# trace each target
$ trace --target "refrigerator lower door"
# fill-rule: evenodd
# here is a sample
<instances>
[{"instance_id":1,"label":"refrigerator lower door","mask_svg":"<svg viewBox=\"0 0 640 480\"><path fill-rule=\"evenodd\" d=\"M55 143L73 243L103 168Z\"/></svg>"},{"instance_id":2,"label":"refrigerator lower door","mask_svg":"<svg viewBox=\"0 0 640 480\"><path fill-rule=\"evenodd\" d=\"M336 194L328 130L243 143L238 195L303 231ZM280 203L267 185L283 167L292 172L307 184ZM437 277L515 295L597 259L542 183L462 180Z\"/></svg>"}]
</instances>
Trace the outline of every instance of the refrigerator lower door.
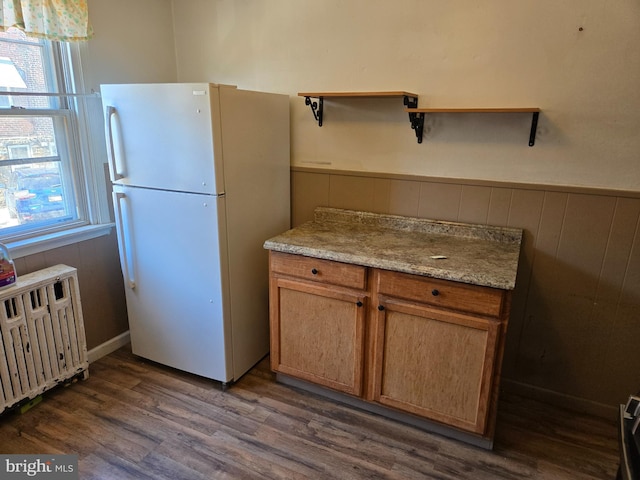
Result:
<instances>
[{"instance_id":1,"label":"refrigerator lower door","mask_svg":"<svg viewBox=\"0 0 640 480\"><path fill-rule=\"evenodd\" d=\"M136 188L116 185L113 192L119 248L124 278L132 348L134 354L175 368L227 383L232 378L232 362L228 322L226 277L226 248L224 226L224 197Z\"/></svg>"}]
</instances>

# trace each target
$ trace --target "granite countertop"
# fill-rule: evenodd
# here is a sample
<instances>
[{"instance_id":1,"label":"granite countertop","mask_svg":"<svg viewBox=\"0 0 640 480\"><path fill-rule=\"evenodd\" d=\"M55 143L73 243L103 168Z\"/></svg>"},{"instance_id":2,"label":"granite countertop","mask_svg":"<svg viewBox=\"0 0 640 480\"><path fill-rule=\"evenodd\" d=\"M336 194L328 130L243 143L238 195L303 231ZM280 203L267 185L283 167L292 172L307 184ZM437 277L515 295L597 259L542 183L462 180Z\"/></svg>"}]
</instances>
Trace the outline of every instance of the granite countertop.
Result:
<instances>
[{"instance_id":1,"label":"granite countertop","mask_svg":"<svg viewBox=\"0 0 640 480\"><path fill-rule=\"evenodd\" d=\"M522 229L439 221L410 217L318 207L315 211L313 220L264 242L265 249L425 276L483 286L512 290L515 285L522 235Z\"/></svg>"}]
</instances>

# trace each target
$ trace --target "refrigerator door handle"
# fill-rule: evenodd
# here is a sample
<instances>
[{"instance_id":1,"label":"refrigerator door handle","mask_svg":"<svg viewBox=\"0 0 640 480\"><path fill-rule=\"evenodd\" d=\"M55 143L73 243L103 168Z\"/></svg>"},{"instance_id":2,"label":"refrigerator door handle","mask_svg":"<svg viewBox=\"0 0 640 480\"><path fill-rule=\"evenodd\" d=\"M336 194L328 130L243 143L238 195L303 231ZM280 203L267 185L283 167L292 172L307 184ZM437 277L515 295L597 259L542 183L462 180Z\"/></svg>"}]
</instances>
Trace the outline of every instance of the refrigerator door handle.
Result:
<instances>
[{"instance_id":1,"label":"refrigerator door handle","mask_svg":"<svg viewBox=\"0 0 640 480\"><path fill-rule=\"evenodd\" d=\"M106 132L105 132L108 148L107 147L109 169L112 180L115 181L124 178L125 174L125 170L123 165L115 151L113 135L112 119L116 114L116 108L112 106L106 106L105 124Z\"/></svg>"},{"instance_id":2,"label":"refrigerator door handle","mask_svg":"<svg viewBox=\"0 0 640 480\"><path fill-rule=\"evenodd\" d=\"M129 227L130 218L126 195L119 192L113 192L114 204L116 210L115 214L118 228L122 234L118 236L118 245L122 270L124 279L127 285L130 289L134 289L136 286L135 278L133 274L134 270L132 259L130 256L131 249L131 235Z\"/></svg>"}]
</instances>

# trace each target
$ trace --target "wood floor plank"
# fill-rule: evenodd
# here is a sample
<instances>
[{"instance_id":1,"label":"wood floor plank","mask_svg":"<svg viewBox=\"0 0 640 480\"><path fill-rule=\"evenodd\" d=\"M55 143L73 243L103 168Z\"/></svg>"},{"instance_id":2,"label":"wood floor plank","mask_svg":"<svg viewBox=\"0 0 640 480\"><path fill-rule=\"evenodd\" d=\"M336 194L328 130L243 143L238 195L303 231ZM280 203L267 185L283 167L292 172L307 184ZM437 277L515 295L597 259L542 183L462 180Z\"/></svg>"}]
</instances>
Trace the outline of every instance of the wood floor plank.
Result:
<instances>
[{"instance_id":1,"label":"wood floor plank","mask_svg":"<svg viewBox=\"0 0 640 480\"><path fill-rule=\"evenodd\" d=\"M92 454L82 458L79 462L79 477L82 479L89 478L99 480L107 479L120 480L168 480L168 477L162 477L158 478L146 471L143 465L130 462L120 457L109 455L97 451Z\"/></svg>"},{"instance_id":2,"label":"wood floor plank","mask_svg":"<svg viewBox=\"0 0 640 480\"><path fill-rule=\"evenodd\" d=\"M341 479L514 480L519 479L590 480L615 478L618 457L615 419L605 419L583 415L517 396L503 396L500 403L494 451L487 451L275 382L267 357L225 392L218 383L137 358L125 347L90 365L90 379L45 393L43 402L23 415L12 412L0 417L0 453L56 453L79 454L80 479L152 479L156 480L241 479Z\"/></svg>"},{"instance_id":3,"label":"wood floor plank","mask_svg":"<svg viewBox=\"0 0 640 480\"><path fill-rule=\"evenodd\" d=\"M86 436L101 446L103 450L109 451L114 455L125 458L133 462L139 462L143 459L159 445L162 440L156 436L149 435L146 431L132 428L114 428L114 423L108 417L101 415L102 409L93 412L79 408L73 408L62 422L70 427L84 431ZM51 405L60 410L68 408L67 403L56 398L50 400Z\"/></svg>"},{"instance_id":4,"label":"wood floor plank","mask_svg":"<svg viewBox=\"0 0 640 480\"><path fill-rule=\"evenodd\" d=\"M305 439L310 442L326 446L356 458L373 458L375 462L387 467L390 471L397 470L402 466L406 473L417 465L429 467L421 473L430 472L433 476L435 467L447 471L446 463L451 463L448 458L439 454L440 445L449 441L436 436L425 436L424 432L407 425L392 423L390 429L385 428L390 422L386 419L343 405L328 403L323 399L301 392L298 400L289 400L291 396L289 387L283 387L283 390L262 396L261 402L272 405L274 411L286 412L286 416L274 415L266 422L280 429L295 432L296 437ZM466 451L455 453L462 459L471 455L478 449L457 442L454 446ZM459 470L448 465L448 470L452 472L453 478L460 478ZM412 447L406 455L407 444ZM253 389L259 391L260 386L254 385ZM244 385L252 383L249 379Z\"/></svg>"}]
</instances>

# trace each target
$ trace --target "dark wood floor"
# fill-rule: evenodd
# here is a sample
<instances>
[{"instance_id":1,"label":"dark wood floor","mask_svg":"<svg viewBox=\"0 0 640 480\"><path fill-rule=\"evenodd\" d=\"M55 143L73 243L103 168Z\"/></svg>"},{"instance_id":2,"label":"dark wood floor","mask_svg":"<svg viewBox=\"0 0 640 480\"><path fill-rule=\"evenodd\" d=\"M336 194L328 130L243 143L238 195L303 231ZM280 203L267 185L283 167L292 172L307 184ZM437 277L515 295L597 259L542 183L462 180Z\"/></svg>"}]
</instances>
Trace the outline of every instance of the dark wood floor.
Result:
<instances>
[{"instance_id":1,"label":"dark wood floor","mask_svg":"<svg viewBox=\"0 0 640 480\"><path fill-rule=\"evenodd\" d=\"M0 453L39 454L79 454L80 479L273 479L543 479L614 479L617 467L617 444L615 418L610 421L575 414L526 399L503 395L500 405L494 451L487 451L370 414L276 383L265 360L224 393L219 384L134 358L126 347L90 365L90 378L47 393L43 402L24 414L10 414L0 418Z\"/></svg>"}]
</instances>

